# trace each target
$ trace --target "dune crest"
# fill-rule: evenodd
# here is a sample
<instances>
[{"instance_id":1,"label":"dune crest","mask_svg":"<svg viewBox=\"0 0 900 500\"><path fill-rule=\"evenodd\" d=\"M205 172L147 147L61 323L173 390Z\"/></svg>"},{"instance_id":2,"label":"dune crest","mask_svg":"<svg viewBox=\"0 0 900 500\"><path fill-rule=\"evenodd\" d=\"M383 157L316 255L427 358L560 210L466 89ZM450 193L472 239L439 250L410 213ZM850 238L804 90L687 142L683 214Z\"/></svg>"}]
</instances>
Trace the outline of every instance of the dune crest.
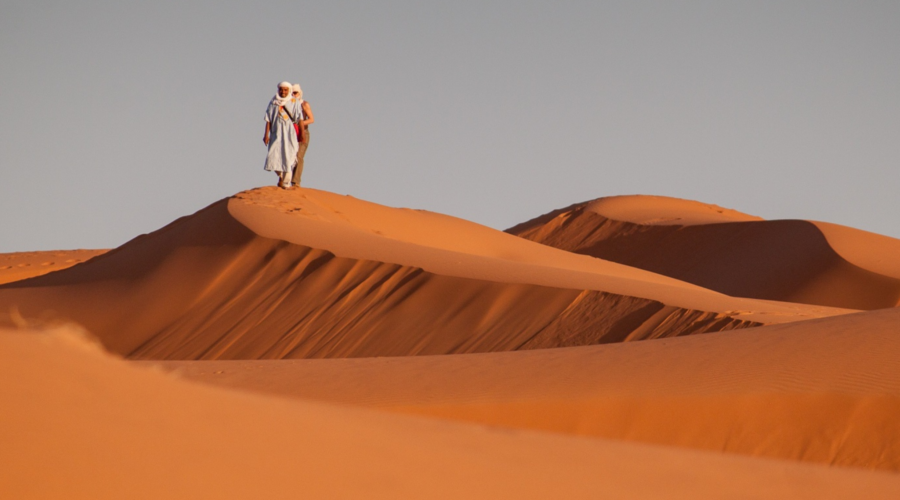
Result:
<instances>
[{"instance_id":1,"label":"dune crest","mask_svg":"<svg viewBox=\"0 0 900 500\"><path fill-rule=\"evenodd\" d=\"M395 209L319 191L260 188L221 201L150 234L139 237L87 263L49 275L0 286L0 310L18 309L25 318L60 318L84 325L115 353L143 359L278 359L282 358L388 356L499 351L644 339L723 330L847 313L843 310L736 299L662 276L541 245L454 218L420 211Z\"/></svg>"},{"instance_id":2,"label":"dune crest","mask_svg":"<svg viewBox=\"0 0 900 500\"><path fill-rule=\"evenodd\" d=\"M900 240L837 225L812 221L792 220L767 221L731 210L696 202L656 196L621 196L600 199L557 210L510 228L507 232L545 245L624 264L672 277L732 296L868 310L900 305Z\"/></svg>"},{"instance_id":3,"label":"dune crest","mask_svg":"<svg viewBox=\"0 0 900 500\"><path fill-rule=\"evenodd\" d=\"M615 220L644 225L694 225L731 222L762 221L762 218L716 205L669 197L646 195L624 195L600 198L584 204L586 210ZM571 208L582 204L575 204Z\"/></svg>"},{"instance_id":4,"label":"dune crest","mask_svg":"<svg viewBox=\"0 0 900 500\"><path fill-rule=\"evenodd\" d=\"M0 307L15 307L27 318L56 318L77 322L96 334L112 352L140 359L263 359L416 355L501 351L604 343L728 330L843 313L847 311L735 299L646 272L546 247L447 216L379 206L340 196L308 190L291 193L262 188L221 201L149 235L142 236L90 262L60 272L0 287ZM416 226L444 234L443 244L427 247ZM391 238L366 232L378 223ZM677 296L677 306L655 298ZM394 263L360 258L389 256ZM438 275L410 263L448 272ZM602 290L632 290L636 296ZM358 258L339 256L332 252L348 253ZM259 235L277 232L278 239ZM547 279L561 286L546 286Z\"/></svg>"}]
</instances>

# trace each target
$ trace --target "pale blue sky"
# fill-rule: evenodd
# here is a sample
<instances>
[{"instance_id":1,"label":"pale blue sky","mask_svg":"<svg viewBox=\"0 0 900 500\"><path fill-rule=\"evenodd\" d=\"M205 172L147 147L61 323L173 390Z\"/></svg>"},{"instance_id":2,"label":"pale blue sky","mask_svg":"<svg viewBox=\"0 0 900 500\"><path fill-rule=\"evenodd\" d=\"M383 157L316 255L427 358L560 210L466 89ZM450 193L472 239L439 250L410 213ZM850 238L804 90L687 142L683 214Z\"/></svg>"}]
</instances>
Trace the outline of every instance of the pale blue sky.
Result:
<instances>
[{"instance_id":1,"label":"pale blue sky","mask_svg":"<svg viewBox=\"0 0 900 500\"><path fill-rule=\"evenodd\" d=\"M701 200L769 218L803 218L835 222L900 238L900 94L900 1L501 2L497 1L417 2L159 2L1 2L0 25L0 251L114 247L241 190L274 182L274 174L264 173L263 112L279 80L299 81L316 114L303 184L385 204L438 211L502 229L562 206L603 196L641 193Z\"/></svg>"}]
</instances>

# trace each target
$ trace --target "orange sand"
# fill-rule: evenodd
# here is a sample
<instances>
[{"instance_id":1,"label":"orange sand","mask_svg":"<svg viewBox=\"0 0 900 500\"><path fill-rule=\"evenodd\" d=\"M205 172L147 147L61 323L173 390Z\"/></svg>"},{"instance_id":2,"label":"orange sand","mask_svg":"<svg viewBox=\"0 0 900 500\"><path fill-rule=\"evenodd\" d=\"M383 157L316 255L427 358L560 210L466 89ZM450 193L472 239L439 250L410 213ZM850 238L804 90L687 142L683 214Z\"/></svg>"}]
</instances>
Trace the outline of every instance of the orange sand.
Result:
<instances>
[{"instance_id":1,"label":"orange sand","mask_svg":"<svg viewBox=\"0 0 900 500\"><path fill-rule=\"evenodd\" d=\"M41 251L0 254L0 284L8 283L33 277L68 268L75 265L107 252L107 250L64 250L60 251Z\"/></svg>"},{"instance_id":2,"label":"orange sand","mask_svg":"<svg viewBox=\"0 0 900 500\"><path fill-rule=\"evenodd\" d=\"M240 193L110 251L10 254L0 289L0 324L22 328L0 333L0 498L900 498L900 336L900 308L858 312L897 304L900 299L899 241L823 222L768 221L711 205L659 197L616 197L575 205L513 228L522 238L445 215L383 206L318 190L262 188ZM76 321L97 336L100 347L67 321ZM63 270L58 263L95 257ZM122 361L107 352L152 361ZM39 277L34 268L60 269Z\"/></svg>"},{"instance_id":3,"label":"orange sand","mask_svg":"<svg viewBox=\"0 0 900 500\"><path fill-rule=\"evenodd\" d=\"M0 311L16 310L27 320L68 320L84 325L113 352L141 359L259 359L417 355L499 351L594 344L720 331L842 314L846 309L733 298L653 273L544 246L456 218L421 211L391 208L321 191L260 188L226 199L153 233L138 238L90 262L46 276L0 286Z\"/></svg>"},{"instance_id":4,"label":"orange sand","mask_svg":"<svg viewBox=\"0 0 900 500\"><path fill-rule=\"evenodd\" d=\"M524 352L425 357L340 360L169 362L162 365L186 378L273 394L357 404L401 412L472 421L488 424L639 441L823 463L900 471L900 335L900 308L718 334L620 344Z\"/></svg>"},{"instance_id":5,"label":"orange sand","mask_svg":"<svg viewBox=\"0 0 900 500\"><path fill-rule=\"evenodd\" d=\"M5 404L0 416L0 492L4 498L118 499L123 498L270 498L624 498L758 498L783 499L896 498L900 495L900 475L738 457L676 449L511 430L385 414L364 409L238 393L181 381L158 371L134 368L110 357L68 328L45 332L0 332L0 399Z\"/></svg>"},{"instance_id":6,"label":"orange sand","mask_svg":"<svg viewBox=\"0 0 900 500\"><path fill-rule=\"evenodd\" d=\"M693 283L728 295L857 309L875 309L900 305L900 240L828 223L797 220L768 221L714 205L657 196L621 196L595 200L552 212L509 229L510 233L554 247L632 266Z\"/></svg>"}]
</instances>

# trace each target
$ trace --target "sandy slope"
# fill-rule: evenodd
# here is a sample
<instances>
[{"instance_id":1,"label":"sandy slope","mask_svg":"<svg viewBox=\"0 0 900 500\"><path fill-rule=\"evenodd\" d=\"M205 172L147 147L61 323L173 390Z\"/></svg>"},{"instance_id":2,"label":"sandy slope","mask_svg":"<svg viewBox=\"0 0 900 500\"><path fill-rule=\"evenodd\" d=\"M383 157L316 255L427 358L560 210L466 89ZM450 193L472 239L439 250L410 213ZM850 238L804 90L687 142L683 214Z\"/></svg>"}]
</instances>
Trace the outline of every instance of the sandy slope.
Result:
<instances>
[{"instance_id":1,"label":"sandy slope","mask_svg":"<svg viewBox=\"0 0 900 500\"><path fill-rule=\"evenodd\" d=\"M41 251L0 254L0 284L8 283L33 277L68 268L102 254L108 250L60 250L58 251Z\"/></svg>"},{"instance_id":2,"label":"sandy slope","mask_svg":"<svg viewBox=\"0 0 900 500\"><path fill-rule=\"evenodd\" d=\"M656 274L544 246L466 221L422 211L384 207L345 196L308 189L289 191L261 187L221 201L79 266L45 276L0 286L0 311L16 310L27 320L72 320L87 327L113 352L144 359L255 359L374 356L482 352L604 343L725 330L847 313L844 309L733 298Z\"/></svg>"},{"instance_id":3,"label":"sandy slope","mask_svg":"<svg viewBox=\"0 0 900 500\"><path fill-rule=\"evenodd\" d=\"M59 330L49 333L0 331L0 396L5 410L0 412L0 494L6 498L138 499L179 498L552 498L783 498L787 499L898 498L900 483L898 475L764 460L528 432L504 430L226 391L178 380L157 371L135 368L109 357L71 331Z\"/></svg>"},{"instance_id":4,"label":"sandy slope","mask_svg":"<svg viewBox=\"0 0 900 500\"><path fill-rule=\"evenodd\" d=\"M507 232L554 247L602 258L662 274L735 296L824 305L858 309L874 309L896 306L900 300L900 240L842 226L814 221L792 220L767 221L732 210L691 201L655 196L620 196L599 199L558 210L511 228Z\"/></svg>"},{"instance_id":5,"label":"sandy slope","mask_svg":"<svg viewBox=\"0 0 900 500\"><path fill-rule=\"evenodd\" d=\"M537 429L833 464L900 471L900 308L717 334L609 345L520 352L408 358L329 360L205 362L169 362L162 365L191 379L275 394L365 405L397 411L514 427Z\"/></svg>"}]
</instances>

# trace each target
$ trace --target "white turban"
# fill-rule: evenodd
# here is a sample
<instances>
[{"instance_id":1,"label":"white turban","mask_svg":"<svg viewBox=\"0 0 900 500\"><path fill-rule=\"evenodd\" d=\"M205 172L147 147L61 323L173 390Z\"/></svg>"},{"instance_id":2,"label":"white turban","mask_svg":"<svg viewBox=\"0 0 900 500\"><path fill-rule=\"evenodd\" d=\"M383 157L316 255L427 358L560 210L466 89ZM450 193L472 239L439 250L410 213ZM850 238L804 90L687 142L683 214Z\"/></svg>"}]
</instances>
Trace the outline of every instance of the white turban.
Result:
<instances>
[{"instance_id":1,"label":"white turban","mask_svg":"<svg viewBox=\"0 0 900 500\"><path fill-rule=\"evenodd\" d=\"M290 94L290 89L292 89L292 85L288 82L284 81L278 85L278 89L284 88L288 88L289 90L287 97L282 98L277 91L271 102L278 106L284 106L290 102L293 98Z\"/></svg>"},{"instance_id":2,"label":"white turban","mask_svg":"<svg viewBox=\"0 0 900 500\"><path fill-rule=\"evenodd\" d=\"M303 92L299 84L293 84L293 92L297 92L299 94L298 97L302 99Z\"/></svg>"}]
</instances>

